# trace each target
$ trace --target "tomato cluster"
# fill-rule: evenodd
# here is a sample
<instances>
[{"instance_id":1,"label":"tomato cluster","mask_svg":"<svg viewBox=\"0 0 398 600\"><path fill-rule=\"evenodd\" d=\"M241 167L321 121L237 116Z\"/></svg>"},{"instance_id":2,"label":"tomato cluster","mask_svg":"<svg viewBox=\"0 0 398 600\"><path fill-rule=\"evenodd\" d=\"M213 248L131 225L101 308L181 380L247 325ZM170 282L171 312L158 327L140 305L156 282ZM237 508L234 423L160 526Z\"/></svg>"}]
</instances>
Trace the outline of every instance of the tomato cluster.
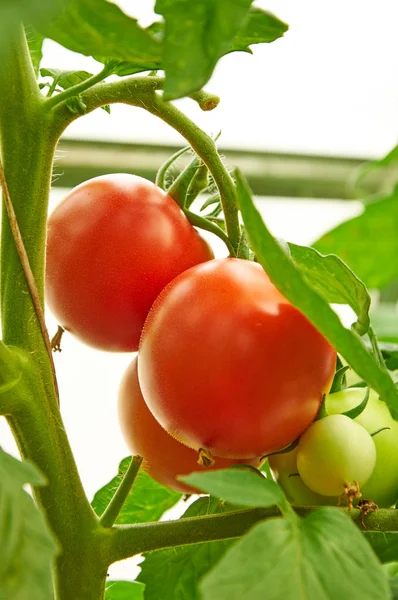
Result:
<instances>
[{"instance_id":1,"label":"tomato cluster","mask_svg":"<svg viewBox=\"0 0 398 600\"><path fill-rule=\"evenodd\" d=\"M144 456L144 468L158 481L182 491L193 491L178 480L179 476L196 469L198 456L214 462L213 468L222 468L237 462L259 465L261 457L289 445L300 436L307 435L332 382L336 360L335 351L307 319L278 292L260 265L251 261L233 258L215 260L210 249L174 201L153 183L131 175L113 175L93 179L73 189L50 217L48 227L46 290L48 303L62 326L90 345L109 351L138 351L122 382L119 397L119 411L122 430L131 451Z\"/></svg>"},{"instance_id":2,"label":"tomato cluster","mask_svg":"<svg viewBox=\"0 0 398 600\"><path fill-rule=\"evenodd\" d=\"M385 403L380 400L374 391L370 390L368 402L363 411L353 419L341 414L360 405L365 395L365 388L348 388L327 396L325 406L328 416L313 423L301 437L297 448L285 454L277 454L269 458L269 463L277 480L293 504L310 505L335 504L342 493L346 482L358 482L362 498L370 499L380 507L391 507L398 501L398 424L392 417Z\"/></svg>"}]
</instances>

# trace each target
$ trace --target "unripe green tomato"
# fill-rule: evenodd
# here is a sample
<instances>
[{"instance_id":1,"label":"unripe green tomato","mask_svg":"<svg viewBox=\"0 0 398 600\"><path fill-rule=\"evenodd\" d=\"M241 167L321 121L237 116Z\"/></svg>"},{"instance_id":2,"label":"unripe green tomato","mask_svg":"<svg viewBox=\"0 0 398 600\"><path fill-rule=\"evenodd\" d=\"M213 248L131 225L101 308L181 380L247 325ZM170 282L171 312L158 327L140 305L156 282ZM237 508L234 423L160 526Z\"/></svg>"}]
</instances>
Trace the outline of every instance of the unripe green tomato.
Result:
<instances>
[{"instance_id":1,"label":"unripe green tomato","mask_svg":"<svg viewBox=\"0 0 398 600\"><path fill-rule=\"evenodd\" d=\"M285 493L292 505L302 506L335 505L337 501L337 497L330 497L321 495L314 492L307 487L298 473L297 466L297 448L287 453L274 455L269 457L269 465L276 480Z\"/></svg>"},{"instance_id":2,"label":"unripe green tomato","mask_svg":"<svg viewBox=\"0 0 398 600\"><path fill-rule=\"evenodd\" d=\"M367 482L361 489L363 498L371 499L380 507L389 507L395 504L398 498L398 423L393 419L385 402L381 401L374 390L370 390L369 400L363 412L353 420L362 425L371 435L383 427L389 427L390 429L382 431L372 437L376 448L376 465L372 474ZM333 393L326 398L326 409L329 414L336 414L350 410L362 402L366 393L366 388L348 388L339 392Z\"/></svg>"},{"instance_id":3,"label":"unripe green tomato","mask_svg":"<svg viewBox=\"0 0 398 600\"><path fill-rule=\"evenodd\" d=\"M337 414L326 417L314 422L304 433L300 439L297 451L297 464L298 470L305 484L313 491L319 494L328 496L341 495L344 491L344 484L356 481L361 488L370 477L376 464L376 449L372 438L368 432L360 425L344 415Z\"/></svg>"}]
</instances>

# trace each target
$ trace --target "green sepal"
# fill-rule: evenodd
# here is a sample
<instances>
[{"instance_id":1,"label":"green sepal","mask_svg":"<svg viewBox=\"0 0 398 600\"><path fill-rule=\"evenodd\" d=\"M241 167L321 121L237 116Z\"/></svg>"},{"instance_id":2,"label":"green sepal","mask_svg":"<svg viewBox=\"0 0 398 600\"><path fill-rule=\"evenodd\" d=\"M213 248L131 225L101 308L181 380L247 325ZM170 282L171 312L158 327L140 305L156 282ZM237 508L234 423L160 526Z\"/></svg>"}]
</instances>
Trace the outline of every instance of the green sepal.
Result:
<instances>
[{"instance_id":1,"label":"green sepal","mask_svg":"<svg viewBox=\"0 0 398 600\"><path fill-rule=\"evenodd\" d=\"M360 404L349 410L340 414L348 417L352 419L354 419L362 413L365 409L367 405L369 398L370 392L370 388L368 387L366 391L365 396L363 400Z\"/></svg>"},{"instance_id":2,"label":"green sepal","mask_svg":"<svg viewBox=\"0 0 398 600\"><path fill-rule=\"evenodd\" d=\"M334 393L346 388L346 373L350 368L348 365L347 366L343 366L336 370L331 388L329 393Z\"/></svg>"},{"instance_id":3,"label":"green sepal","mask_svg":"<svg viewBox=\"0 0 398 600\"><path fill-rule=\"evenodd\" d=\"M167 190L168 195L173 198L178 205L182 208L186 206L186 200L188 189L201 164L201 160L196 154L193 158L173 182Z\"/></svg>"},{"instance_id":4,"label":"green sepal","mask_svg":"<svg viewBox=\"0 0 398 600\"><path fill-rule=\"evenodd\" d=\"M166 181L165 183L167 173L176 160L181 156L192 149L190 146L186 146L175 153L164 162L159 169L156 176L155 183L157 186L164 190L166 189Z\"/></svg>"}]
</instances>

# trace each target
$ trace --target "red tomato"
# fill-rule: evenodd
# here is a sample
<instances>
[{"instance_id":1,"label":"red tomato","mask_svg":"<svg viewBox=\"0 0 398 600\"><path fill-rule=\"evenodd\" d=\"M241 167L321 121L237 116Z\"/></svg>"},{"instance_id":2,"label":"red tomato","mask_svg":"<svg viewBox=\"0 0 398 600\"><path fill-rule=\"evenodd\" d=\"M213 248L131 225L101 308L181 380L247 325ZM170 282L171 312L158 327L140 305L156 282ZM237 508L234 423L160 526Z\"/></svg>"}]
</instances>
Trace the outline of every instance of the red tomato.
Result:
<instances>
[{"instance_id":1,"label":"red tomato","mask_svg":"<svg viewBox=\"0 0 398 600\"><path fill-rule=\"evenodd\" d=\"M108 351L132 351L138 348L139 337L147 314L154 300L167 283L187 268L210 259L213 255L207 244L190 224L177 204L158 187L142 178L126 174L116 174L94 178L74 188L50 216L48 224L46 291L48 304L61 325L89 345Z\"/></svg>"},{"instance_id":2,"label":"red tomato","mask_svg":"<svg viewBox=\"0 0 398 600\"><path fill-rule=\"evenodd\" d=\"M259 264L239 259L221 259L191 268L172 281L159 296L150 311L142 334L138 364L140 385L149 408L162 426L178 440L195 449L205 447L218 456L248 458L279 450L294 441L310 424L317 414L323 394L328 393L333 377L336 359L335 351L307 319L277 291Z\"/></svg>"},{"instance_id":3,"label":"red tomato","mask_svg":"<svg viewBox=\"0 0 398 600\"><path fill-rule=\"evenodd\" d=\"M144 457L143 468L152 478L164 485L183 493L197 493L195 489L185 484L176 478L181 475L186 475L204 469L198 465L198 453L182 444L169 435L159 424L149 410L142 395L138 381L137 366L137 359L135 358L127 370L122 380L119 393L119 417L121 429L128 446L133 455L137 454ZM227 468L234 464L247 461L230 460L218 458L213 466L208 468L212 470ZM257 459L249 463L255 466L259 466L261 460Z\"/></svg>"}]
</instances>

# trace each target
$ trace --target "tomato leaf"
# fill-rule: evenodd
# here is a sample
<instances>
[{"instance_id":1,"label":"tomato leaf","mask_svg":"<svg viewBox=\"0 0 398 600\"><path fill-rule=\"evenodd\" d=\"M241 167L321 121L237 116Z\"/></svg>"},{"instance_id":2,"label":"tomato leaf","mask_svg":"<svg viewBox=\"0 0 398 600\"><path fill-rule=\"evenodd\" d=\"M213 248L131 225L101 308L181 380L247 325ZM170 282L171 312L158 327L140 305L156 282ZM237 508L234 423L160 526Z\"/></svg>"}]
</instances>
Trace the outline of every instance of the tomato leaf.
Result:
<instances>
[{"instance_id":1,"label":"tomato leaf","mask_svg":"<svg viewBox=\"0 0 398 600\"><path fill-rule=\"evenodd\" d=\"M123 506L116 521L116 524L129 524L145 522L156 521L162 516L164 512L176 504L182 495L159 484L150 478L144 471L140 470L134 483L134 485ZM98 516L102 515L108 505L120 483L126 471L131 460L130 456L121 461L119 466L118 475L96 493L93 499L92 504L94 510Z\"/></svg>"},{"instance_id":2,"label":"tomato leaf","mask_svg":"<svg viewBox=\"0 0 398 600\"><path fill-rule=\"evenodd\" d=\"M209 79L219 58L230 51L237 50L248 50L249 44L272 41L283 35L288 27L272 15L259 9L249 12L252 0L184 0L157 0L155 10L165 18L165 33L163 41L163 67L167 73L164 90L165 98L169 100L187 95L203 87Z\"/></svg>"},{"instance_id":3,"label":"tomato leaf","mask_svg":"<svg viewBox=\"0 0 398 600\"><path fill-rule=\"evenodd\" d=\"M99 60L104 63L108 59L127 61L134 72L156 69L160 67L160 44L153 35L139 26L136 20L127 16L116 5L104 0L70 0L66 8L59 17L44 25L40 30L45 36L54 40L70 50L94 57L107 57Z\"/></svg>"},{"instance_id":4,"label":"tomato leaf","mask_svg":"<svg viewBox=\"0 0 398 600\"><path fill-rule=\"evenodd\" d=\"M68 0L1 0L0 5L0 57L2 56L7 46L13 35L17 32L21 22L28 24L39 25L44 23L59 13ZM29 34L32 44L31 49L35 46L36 51L41 45L38 39L32 43L32 36ZM34 64L36 69L38 64L36 58Z\"/></svg>"},{"instance_id":5,"label":"tomato leaf","mask_svg":"<svg viewBox=\"0 0 398 600\"><path fill-rule=\"evenodd\" d=\"M237 50L251 52L249 46L258 43L269 43L274 41L281 37L288 30L288 26L272 14L257 8L252 8L249 12L247 20L244 26L235 36L232 43L232 51Z\"/></svg>"},{"instance_id":6,"label":"tomato leaf","mask_svg":"<svg viewBox=\"0 0 398 600\"><path fill-rule=\"evenodd\" d=\"M137 580L146 584L145 595L145 600L201 600L197 588L199 580L206 572L210 570L232 544L231 540L221 541L197 544L172 548L149 553L141 565L141 572ZM228 512L229 507L220 501L207 497L199 499L190 506L181 518L195 517L217 513Z\"/></svg>"},{"instance_id":7,"label":"tomato leaf","mask_svg":"<svg viewBox=\"0 0 398 600\"><path fill-rule=\"evenodd\" d=\"M211 572L205 577L200 586L203 600L242 600L257 600L262 597L271 600L295 600L299 597L303 599L332 600L350 600L354 597L363 600L390 600L388 579L369 545L347 515L334 508L322 508L299 520L271 519L257 525L243 538L230 549Z\"/></svg>"},{"instance_id":8,"label":"tomato leaf","mask_svg":"<svg viewBox=\"0 0 398 600\"><path fill-rule=\"evenodd\" d=\"M359 336L354 332L345 328L336 314L325 299L313 288L306 281L284 247L273 237L263 222L261 217L254 205L248 185L239 172L236 172L237 187L241 211L253 249L260 263L278 290L309 319L334 347L347 361L358 375L379 393L380 397L387 403L394 417L398 419L398 392L387 370L378 364Z\"/></svg>"},{"instance_id":9,"label":"tomato leaf","mask_svg":"<svg viewBox=\"0 0 398 600\"><path fill-rule=\"evenodd\" d=\"M141 583L137 582L121 581L107 581L106 585L105 596L105 600L144 600L145 585Z\"/></svg>"},{"instance_id":10,"label":"tomato leaf","mask_svg":"<svg viewBox=\"0 0 398 600\"><path fill-rule=\"evenodd\" d=\"M389 532L387 531L365 531L364 534L368 542L370 543L381 562L386 563L384 562L398 561L398 531Z\"/></svg>"},{"instance_id":11,"label":"tomato leaf","mask_svg":"<svg viewBox=\"0 0 398 600\"><path fill-rule=\"evenodd\" d=\"M313 248L288 243L292 259L298 267L302 275L309 285L319 293L328 303L347 304L353 309L358 318L357 322L352 325L359 335L364 335L369 327L369 310L371 300L365 285L339 257L333 254L323 255Z\"/></svg>"},{"instance_id":12,"label":"tomato leaf","mask_svg":"<svg viewBox=\"0 0 398 600\"><path fill-rule=\"evenodd\" d=\"M202 473L196 473L180 478L184 481L195 487L233 504L248 507L266 507L276 505L283 509L286 505L286 499L280 487L273 481L266 479L260 472L256 473L250 470L236 469L232 468L225 470L204 472Z\"/></svg>"},{"instance_id":13,"label":"tomato leaf","mask_svg":"<svg viewBox=\"0 0 398 600\"><path fill-rule=\"evenodd\" d=\"M0 597L16 600L25 600L30 597L39 600L49 600L53 599L52 564L57 551L57 544L45 520L33 502L32 498L24 491L23 486L27 483L37 486L45 485L45 479L37 469L30 463L17 460L0 449Z\"/></svg>"},{"instance_id":14,"label":"tomato leaf","mask_svg":"<svg viewBox=\"0 0 398 600\"><path fill-rule=\"evenodd\" d=\"M396 234L398 227L398 186L391 195L366 204L362 214L343 223L322 236L314 245L317 250L324 254L334 253L346 262L349 266L368 287L378 289L382 288L398 277L398 262L390 257L398 255L398 238Z\"/></svg>"}]
</instances>

